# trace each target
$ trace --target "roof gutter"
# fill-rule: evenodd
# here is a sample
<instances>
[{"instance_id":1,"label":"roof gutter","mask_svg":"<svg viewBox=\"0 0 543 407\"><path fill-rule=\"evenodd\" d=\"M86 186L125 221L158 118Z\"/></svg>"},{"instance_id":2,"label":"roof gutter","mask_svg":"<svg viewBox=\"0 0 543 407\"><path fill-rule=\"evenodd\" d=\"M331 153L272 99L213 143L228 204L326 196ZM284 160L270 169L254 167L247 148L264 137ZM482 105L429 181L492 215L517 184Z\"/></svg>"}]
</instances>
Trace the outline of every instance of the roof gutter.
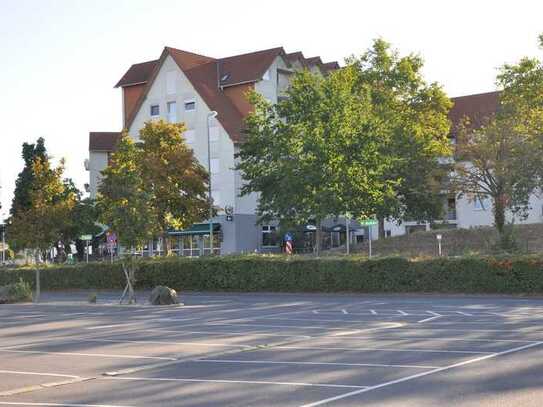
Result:
<instances>
[{"instance_id":1,"label":"roof gutter","mask_svg":"<svg viewBox=\"0 0 543 407\"><path fill-rule=\"evenodd\" d=\"M236 83L224 85L221 85L221 89L234 86L241 85L245 84L258 82L258 79L252 79L254 80L249 80Z\"/></svg>"},{"instance_id":2,"label":"roof gutter","mask_svg":"<svg viewBox=\"0 0 543 407\"><path fill-rule=\"evenodd\" d=\"M141 81L143 82L139 82L124 84L120 85L118 84L114 86L114 88L123 87L123 88L126 87L132 86L139 85L147 83L147 81Z\"/></svg>"}]
</instances>

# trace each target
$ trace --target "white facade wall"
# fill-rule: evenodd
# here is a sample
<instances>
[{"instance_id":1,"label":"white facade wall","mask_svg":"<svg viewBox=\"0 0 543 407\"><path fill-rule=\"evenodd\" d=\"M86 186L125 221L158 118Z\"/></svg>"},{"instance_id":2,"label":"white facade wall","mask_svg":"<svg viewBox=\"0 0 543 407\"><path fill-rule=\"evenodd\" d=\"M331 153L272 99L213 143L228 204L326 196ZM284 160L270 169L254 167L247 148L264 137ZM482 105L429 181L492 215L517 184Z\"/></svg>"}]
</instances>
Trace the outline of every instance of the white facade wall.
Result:
<instances>
[{"instance_id":1,"label":"white facade wall","mask_svg":"<svg viewBox=\"0 0 543 407\"><path fill-rule=\"evenodd\" d=\"M475 200L470 196L464 195L456 198L456 221L449 221L450 224L456 225L456 227L465 229L484 226L492 226L494 222L492 207L492 200L488 198L483 199L482 205ZM506 212L506 221L516 224L524 224L543 223L543 194L539 191L530 197L529 204L528 216L524 219L517 215L515 216L510 212ZM406 234L406 226L412 226L422 224L417 222L407 222L385 221L385 230L390 231L392 237ZM426 229L430 230L430 223L425 223Z\"/></svg>"},{"instance_id":2,"label":"white facade wall","mask_svg":"<svg viewBox=\"0 0 543 407\"><path fill-rule=\"evenodd\" d=\"M90 151L89 156L89 164L88 168L89 174L89 191L91 199L95 199L97 194L98 186L102 177L100 172L107 167L108 163L108 153L99 151Z\"/></svg>"},{"instance_id":3,"label":"white facade wall","mask_svg":"<svg viewBox=\"0 0 543 407\"><path fill-rule=\"evenodd\" d=\"M490 226L494 223L492 207L492 201L488 199L483 200L482 208L473 200L466 196L461 197L463 198L458 199L456 204L457 212L457 224L459 228L468 228L482 226ZM509 222L513 221L516 224L524 224L539 223L543 222L543 201L541 193L531 195L529 203L530 208L527 219L522 219L518 216L514 216L509 211L506 215L506 221Z\"/></svg>"}]
</instances>

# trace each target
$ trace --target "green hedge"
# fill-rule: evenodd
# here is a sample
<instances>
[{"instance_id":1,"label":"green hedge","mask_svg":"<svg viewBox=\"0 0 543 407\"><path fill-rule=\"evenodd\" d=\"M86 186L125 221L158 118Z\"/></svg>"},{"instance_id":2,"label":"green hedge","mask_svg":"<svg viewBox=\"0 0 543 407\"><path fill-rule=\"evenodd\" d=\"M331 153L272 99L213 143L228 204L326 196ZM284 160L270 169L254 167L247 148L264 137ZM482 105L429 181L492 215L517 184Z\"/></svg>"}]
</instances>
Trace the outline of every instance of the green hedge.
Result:
<instances>
[{"instance_id":1,"label":"green hedge","mask_svg":"<svg viewBox=\"0 0 543 407\"><path fill-rule=\"evenodd\" d=\"M543 258L521 257L511 259L466 257L423 260L409 260L402 258L385 258L373 260L358 258L315 258L271 256L252 256L234 257L222 257L197 259L175 258L141 261L137 275L137 288L151 288L157 285L166 285L179 290L310 292L404 293L411 292L526 294L543 294ZM121 289L124 285L124 276L119 263L92 263L87 265L47 267L41 270L42 289ZM20 278L34 284L34 270L26 268L0 271L0 285L16 282Z\"/></svg>"}]
</instances>

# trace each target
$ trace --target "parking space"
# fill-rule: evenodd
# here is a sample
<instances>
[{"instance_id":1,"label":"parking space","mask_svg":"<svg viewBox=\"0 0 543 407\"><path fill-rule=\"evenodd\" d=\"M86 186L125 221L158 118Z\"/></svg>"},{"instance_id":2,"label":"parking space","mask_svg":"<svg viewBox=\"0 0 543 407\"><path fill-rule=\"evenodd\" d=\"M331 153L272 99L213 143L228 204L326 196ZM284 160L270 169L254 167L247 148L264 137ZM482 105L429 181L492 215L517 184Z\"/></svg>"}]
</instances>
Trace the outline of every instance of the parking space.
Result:
<instances>
[{"instance_id":1,"label":"parking space","mask_svg":"<svg viewBox=\"0 0 543 407\"><path fill-rule=\"evenodd\" d=\"M82 294L46 294L44 304L4 305L0 310L0 405L111 406L299 406L340 405L419 406L443 404L442 398L462 394L453 405L492 406L500 393L505 405L532 405L525 400L538 399L543 383L535 373L543 367L543 301L535 299L390 296L235 294L192 294L184 296L185 307L117 306L111 300L106 304L88 305L78 301Z\"/></svg>"}]
</instances>

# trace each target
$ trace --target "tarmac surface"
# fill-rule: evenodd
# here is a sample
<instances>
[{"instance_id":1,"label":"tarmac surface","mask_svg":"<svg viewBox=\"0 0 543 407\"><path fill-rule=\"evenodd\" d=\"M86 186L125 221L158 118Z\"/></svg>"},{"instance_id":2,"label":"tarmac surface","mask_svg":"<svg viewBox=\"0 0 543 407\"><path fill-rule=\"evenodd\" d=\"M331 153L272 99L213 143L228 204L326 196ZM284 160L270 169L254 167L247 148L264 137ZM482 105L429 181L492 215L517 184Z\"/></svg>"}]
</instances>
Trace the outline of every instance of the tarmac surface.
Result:
<instances>
[{"instance_id":1,"label":"tarmac surface","mask_svg":"<svg viewBox=\"0 0 543 407\"><path fill-rule=\"evenodd\" d=\"M86 304L87 292L43 293L41 304L0 305L0 405L27 406L72 406L76 407L167 406L207 407L212 406L349 406L410 407L443 406L480 406L543 406L543 300L535 298L394 295L250 294L194 293L182 295L183 306L117 305L118 292L99 292L97 304ZM141 299L149 293L139 293Z\"/></svg>"}]
</instances>

